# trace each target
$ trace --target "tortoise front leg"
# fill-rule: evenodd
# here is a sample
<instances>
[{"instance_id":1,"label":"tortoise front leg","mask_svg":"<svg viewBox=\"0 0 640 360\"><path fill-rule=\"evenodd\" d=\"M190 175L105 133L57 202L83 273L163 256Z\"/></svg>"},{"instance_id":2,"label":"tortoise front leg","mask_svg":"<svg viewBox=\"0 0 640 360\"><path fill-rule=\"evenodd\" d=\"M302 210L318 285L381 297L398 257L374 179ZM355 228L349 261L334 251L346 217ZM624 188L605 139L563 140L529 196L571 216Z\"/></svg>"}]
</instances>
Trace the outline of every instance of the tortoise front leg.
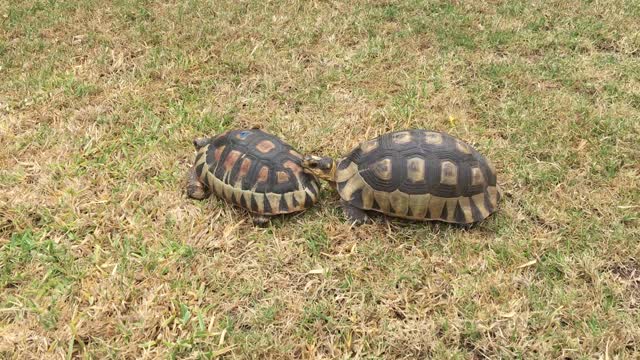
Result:
<instances>
[{"instance_id":1,"label":"tortoise front leg","mask_svg":"<svg viewBox=\"0 0 640 360\"><path fill-rule=\"evenodd\" d=\"M207 186L199 180L197 175L195 166L192 166L189 171L187 189L187 194L190 198L198 200L202 200L210 196L210 192Z\"/></svg>"},{"instance_id":2,"label":"tortoise front leg","mask_svg":"<svg viewBox=\"0 0 640 360\"><path fill-rule=\"evenodd\" d=\"M371 222L369 217L364 210L356 207L341 199L341 206L345 215L345 216L350 223L356 225L360 225Z\"/></svg>"}]
</instances>

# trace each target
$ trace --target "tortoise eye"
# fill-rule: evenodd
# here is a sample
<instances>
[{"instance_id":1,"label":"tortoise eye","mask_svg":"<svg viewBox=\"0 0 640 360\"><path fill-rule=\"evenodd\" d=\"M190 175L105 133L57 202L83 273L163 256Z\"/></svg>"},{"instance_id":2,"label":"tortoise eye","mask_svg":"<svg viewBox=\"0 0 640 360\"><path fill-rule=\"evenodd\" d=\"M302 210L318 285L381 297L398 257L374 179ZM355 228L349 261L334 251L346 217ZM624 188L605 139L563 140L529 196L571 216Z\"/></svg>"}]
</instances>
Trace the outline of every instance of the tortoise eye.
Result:
<instances>
[{"instance_id":1,"label":"tortoise eye","mask_svg":"<svg viewBox=\"0 0 640 360\"><path fill-rule=\"evenodd\" d=\"M252 132L248 131L242 131L236 136L240 139L243 140L247 138L250 134Z\"/></svg>"},{"instance_id":2,"label":"tortoise eye","mask_svg":"<svg viewBox=\"0 0 640 360\"><path fill-rule=\"evenodd\" d=\"M303 163L308 167L313 168L317 166L317 161L310 156L305 156L303 159Z\"/></svg>"}]
</instances>

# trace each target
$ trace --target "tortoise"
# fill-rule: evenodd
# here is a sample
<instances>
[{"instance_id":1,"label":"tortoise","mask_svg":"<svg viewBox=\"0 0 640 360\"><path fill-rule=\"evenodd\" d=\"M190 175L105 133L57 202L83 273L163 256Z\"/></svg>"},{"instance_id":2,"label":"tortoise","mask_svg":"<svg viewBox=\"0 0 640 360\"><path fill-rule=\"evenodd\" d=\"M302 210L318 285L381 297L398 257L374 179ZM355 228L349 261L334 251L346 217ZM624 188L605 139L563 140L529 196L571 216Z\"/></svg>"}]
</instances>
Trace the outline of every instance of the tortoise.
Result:
<instances>
[{"instance_id":1,"label":"tortoise","mask_svg":"<svg viewBox=\"0 0 640 360\"><path fill-rule=\"evenodd\" d=\"M209 197L212 192L224 200L247 210L252 214L254 225L265 225L271 216L302 211L317 203L319 192L319 184L316 176L304 172L301 165L303 157L288 144L281 139L256 128L244 130L231 130L210 138L197 138L193 142L197 152L195 164L190 168L187 194L191 198L201 200Z\"/></svg>"},{"instance_id":2,"label":"tortoise","mask_svg":"<svg viewBox=\"0 0 640 360\"><path fill-rule=\"evenodd\" d=\"M474 223L484 219L497 210L500 194L496 179L496 172L491 162L466 143L445 133L418 129L387 133L359 145L343 158L336 161L330 157L306 156L302 165L305 171L331 183L337 189L346 218L357 225L368 221L367 211L371 210L394 217L420 221L433 220L469 226Z\"/></svg>"}]
</instances>

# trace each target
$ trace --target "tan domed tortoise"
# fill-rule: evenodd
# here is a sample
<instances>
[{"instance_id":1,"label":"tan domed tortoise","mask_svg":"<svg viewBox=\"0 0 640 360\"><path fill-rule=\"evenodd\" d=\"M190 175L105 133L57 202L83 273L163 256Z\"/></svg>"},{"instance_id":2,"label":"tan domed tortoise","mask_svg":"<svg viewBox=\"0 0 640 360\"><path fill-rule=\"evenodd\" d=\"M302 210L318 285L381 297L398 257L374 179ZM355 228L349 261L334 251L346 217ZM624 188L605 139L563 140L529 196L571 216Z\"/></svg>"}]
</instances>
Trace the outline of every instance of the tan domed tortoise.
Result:
<instances>
[{"instance_id":1,"label":"tan domed tortoise","mask_svg":"<svg viewBox=\"0 0 640 360\"><path fill-rule=\"evenodd\" d=\"M319 189L318 181L313 174L305 173L302 168L302 156L289 145L277 137L255 128L253 129L228 131L211 138L201 138L193 140L197 153L195 163L190 170L187 195L192 198L201 200L207 198L213 192L219 197L250 212L256 225L265 225L273 215L293 213L309 208L318 201Z\"/></svg>"},{"instance_id":2,"label":"tan domed tortoise","mask_svg":"<svg viewBox=\"0 0 640 360\"><path fill-rule=\"evenodd\" d=\"M362 143L345 157L337 161L328 157L306 156L302 164L305 171L331 183L339 193L343 209L348 220L357 224L369 221L366 211L372 210L386 215L413 220L435 220L460 224L470 224L484 219L496 211L500 198L495 169L489 161L468 144L445 133L417 129L388 133Z\"/></svg>"}]
</instances>

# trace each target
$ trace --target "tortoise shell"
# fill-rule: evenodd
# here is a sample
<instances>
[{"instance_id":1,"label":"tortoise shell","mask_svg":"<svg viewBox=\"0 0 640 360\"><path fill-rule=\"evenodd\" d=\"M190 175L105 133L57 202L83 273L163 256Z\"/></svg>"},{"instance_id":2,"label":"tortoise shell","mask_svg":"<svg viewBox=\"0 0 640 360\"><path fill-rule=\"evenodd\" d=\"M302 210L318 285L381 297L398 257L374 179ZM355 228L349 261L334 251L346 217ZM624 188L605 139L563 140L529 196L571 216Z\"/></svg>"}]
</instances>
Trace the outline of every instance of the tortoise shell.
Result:
<instances>
[{"instance_id":1,"label":"tortoise shell","mask_svg":"<svg viewBox=\"0 0 640 360\"><path fill-rule=\"evenodd\" d=\"M466 224L480 221L495 212L500 198L495 169L489 161L468 144L445 133L422 130L411 130L387 133L376 138L362 143L337 164L336 177L337 189L341 197L353 206L366 210L374 210L392 216L415 220L437 220L453 223Z\"/></svg>"},{"instance_id":2,"label":"tortoise shell","mask_svg":"<svg viewBox=\"0 0 640 360\"><path fill-rule=\"evenodd\" d=\"M228 131L210 140L208 144L199 149L196 158L196 174L201 182L219 197L254 213L264 215L286 214L303 210L312 206L318 200L319 188L317 180L313 175L304 173L301 166L302 156L289 145L277 137L257 129Z\"/></svg>"}]
</instances>

